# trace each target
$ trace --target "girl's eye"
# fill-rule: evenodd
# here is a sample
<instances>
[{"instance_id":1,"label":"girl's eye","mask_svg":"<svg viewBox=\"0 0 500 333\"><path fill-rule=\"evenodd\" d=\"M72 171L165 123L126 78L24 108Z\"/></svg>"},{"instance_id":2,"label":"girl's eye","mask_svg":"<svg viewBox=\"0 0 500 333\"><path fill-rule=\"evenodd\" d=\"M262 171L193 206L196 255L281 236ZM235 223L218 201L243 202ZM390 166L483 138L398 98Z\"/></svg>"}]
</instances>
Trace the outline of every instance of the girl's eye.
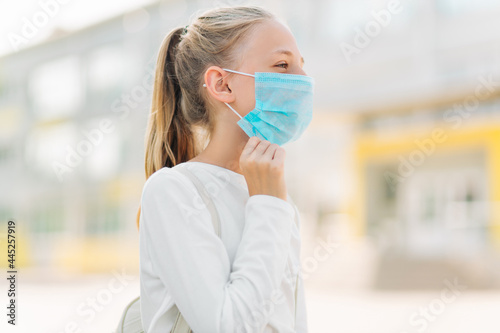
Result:
<instances>
[{"instance_id":1,"label":"girl's eye","mask_svg":"<svg viewBox=\"0 0 500 333\"><path fill-rule=\"evenodd\" d=\"M286 68L288 67L288 64L286 63L282 63L275 65L279 67L281 66L285 66L281 68L287 69Z\"/></svg>"}]
</instances>

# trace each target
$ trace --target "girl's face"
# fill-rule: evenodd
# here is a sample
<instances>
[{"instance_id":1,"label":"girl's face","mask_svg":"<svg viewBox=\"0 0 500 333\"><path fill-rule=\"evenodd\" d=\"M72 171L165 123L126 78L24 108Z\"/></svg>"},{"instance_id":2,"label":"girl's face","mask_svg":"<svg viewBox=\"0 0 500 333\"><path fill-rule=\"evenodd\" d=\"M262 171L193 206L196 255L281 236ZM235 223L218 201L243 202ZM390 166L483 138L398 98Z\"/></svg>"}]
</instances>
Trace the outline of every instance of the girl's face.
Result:
<instances>
[{"instance_id":1,"label":"girl's face","mask_svg":"<svg viewBox=\"0 0 500 333\"><path fill-rule=\"evenodd\" d=\"M253 31L239 50L242 59L240 68L227 68L234 70L251 74L258 72L271 72L291 74L306 75L303 69L304 61L299 51L294 37L288 28L276 20L268 20L258 25ZM205 80L210 95L221 102L223 119L235 122L240 119L223 103L227 102L243 117L255 108L255 90L254 77L228 72L217 66L210 66L205 75Z\"/></svg>"}]
</instances>

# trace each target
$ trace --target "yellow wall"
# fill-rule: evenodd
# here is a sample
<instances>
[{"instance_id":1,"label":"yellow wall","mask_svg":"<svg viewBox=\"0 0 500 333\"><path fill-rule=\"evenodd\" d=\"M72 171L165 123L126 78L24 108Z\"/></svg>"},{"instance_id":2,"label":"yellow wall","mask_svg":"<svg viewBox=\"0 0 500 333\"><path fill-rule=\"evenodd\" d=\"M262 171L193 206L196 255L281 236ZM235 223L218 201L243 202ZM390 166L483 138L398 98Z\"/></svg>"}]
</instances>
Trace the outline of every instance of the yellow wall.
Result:
<instances>
[{"instance_id":1,"label":"yellow wall","mask_svg":"<svg viewBox=\"0 0 500 333\"><path fill-rule=\"evenodd\" d=\"M436 143L436 152L442 152L448 150L471 148L481 148L487 151L487 175L489 184L491 219L489 226L493 243L500 248L500 125L488 124L487 121L458 129L454 129L448 125L436 126L424 136L421 128L406 129L402 131L397 130L385 132L383 136L371 131L362 133L358 138L355 153L358 183L358 193L353 211L357 224L356 229L359 236L365 234L366 213L365 208L366 182L364 169L369 161L398 161L397 156L408 154L420 148L413 142L417 139L432 138L432 130L441 129L444 133L441 137L444 141Z\"/></svg>"}]
</instances>

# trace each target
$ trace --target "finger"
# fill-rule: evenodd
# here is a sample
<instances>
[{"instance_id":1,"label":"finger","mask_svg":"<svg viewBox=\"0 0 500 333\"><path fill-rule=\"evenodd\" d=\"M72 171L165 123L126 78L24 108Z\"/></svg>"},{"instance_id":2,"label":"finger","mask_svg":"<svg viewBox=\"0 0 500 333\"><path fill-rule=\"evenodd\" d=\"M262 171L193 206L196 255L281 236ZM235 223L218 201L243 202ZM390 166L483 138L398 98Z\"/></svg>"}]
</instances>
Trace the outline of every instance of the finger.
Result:
<instances>
[{"instance_id":1,"label":"finger","mask_svg":"<svg viewBox=\"0 0 500 333\"><path fill-rule=\"evenodd\" d=\"M266 150L263 155L264 158L268 160L272 160L276 151L280 146L278 144L272 143L274 144L270 144Z\"/></svg>"},{"instance_id":2,"label":"finger","mask_svg":"<svg viewBox=\"0 0 500 333\"><path fill-rule=\"evenodd\" d=\"M267 149L271 143L270 142L266 140L262 140L256 147L252 153L251 154L254 158L261 157Z\"/></svg>"},{"instance_id":3,"label":"finger","mask_svg":"<svg viewBox=\"0 0 500 333\"><path fill-rule=\"evenodd\" d=\"M284 148L280 147L278 147L275 152L274 155L273 161L277 163L279 165L284 165L286 154L286 152Z\"/></svg>"},{"instance_id":4,"label":"finger","mask_svg":"<svg viewBox=\"0 0 500 333\"><path fill-rule=\"evenodd\" d=\"M254 150L256 146L260 143L261 140L256 136L251 136L244 147L241 155L243 156L247 156L251 154Z\"/></svg>"}]
</instances>

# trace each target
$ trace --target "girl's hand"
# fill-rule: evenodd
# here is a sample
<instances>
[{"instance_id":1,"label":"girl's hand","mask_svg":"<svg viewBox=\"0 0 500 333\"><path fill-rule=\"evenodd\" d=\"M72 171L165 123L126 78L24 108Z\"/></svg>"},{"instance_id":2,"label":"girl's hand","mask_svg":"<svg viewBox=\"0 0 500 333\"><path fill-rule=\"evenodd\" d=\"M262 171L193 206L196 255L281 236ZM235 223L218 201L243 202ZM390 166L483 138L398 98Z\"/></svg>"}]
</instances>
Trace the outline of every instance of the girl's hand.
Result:
<instances>
[{"instance_id":1,"label":"girl's hand","mask_svg":"<svg viewBox=\"0 0 500 333\"><path fill-rule=\"evenodd\" d=\"M250 196L260 194L264 194L274 196L282 199L286 201L287 197L286 184L285 185L284 174L285 150L277 144L272 144L266 140L260 140L257 136L252 136L248 141L243 149L242 153L239 160L239 164L248 186Z\"/></svg>"}]
</instances>

